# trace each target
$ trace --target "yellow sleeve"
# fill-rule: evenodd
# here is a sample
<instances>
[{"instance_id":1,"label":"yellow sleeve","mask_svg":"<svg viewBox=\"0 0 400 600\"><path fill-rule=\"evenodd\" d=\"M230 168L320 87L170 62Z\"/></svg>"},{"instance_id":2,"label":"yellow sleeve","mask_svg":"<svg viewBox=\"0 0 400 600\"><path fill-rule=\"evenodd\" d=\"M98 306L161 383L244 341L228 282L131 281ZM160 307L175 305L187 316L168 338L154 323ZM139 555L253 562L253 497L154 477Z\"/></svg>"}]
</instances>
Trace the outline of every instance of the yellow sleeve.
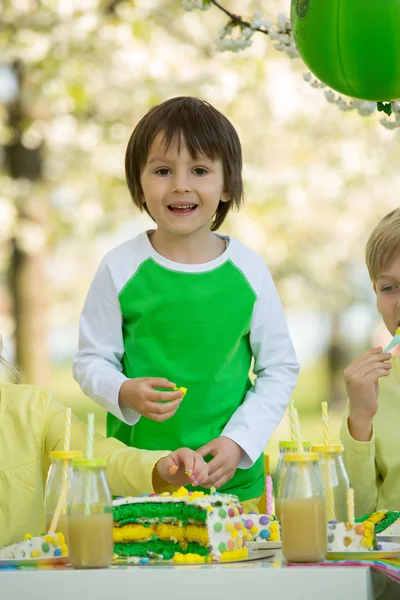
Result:
<instances>
[{"instance_id":1,"label":"yellow sleeve","mask_svg":"<svg viewBox=\"0 0 400 600\"><path fill-rule=\"evenodd\" d=\"M344 461L350 484L354 488L355 496L355 516L359 517L376 510L379 485L378 482L379 478L375 462L375 434L373 430L371 441L367 442L356 441L350 434L348 426L348 417L347 413L341 428L341 438L344 448Z\"/></svg>"},{"instance_id":2,"label":"yellow sleeve","mask_svg":"<svg viewBox=\"0 0 400 600\"><path fill-rule=\"evenodd\" d=\"M107 438L96 432L94 440L94 457L107 458L106 475L112 495L121 496L133 496L154 492L153 483L153 471L156 464L161 458L168 455L170 451L151 451L128 447L114 438ZM54 450L63 450L63 445L65 417L65 408L57 402L53 402L52 416L47 430L46 441L47 452ZM87 435L87 429L86 425L73 416L71 432L71 450L77 450L86 451Z\"/></svg>"}]
</instances>

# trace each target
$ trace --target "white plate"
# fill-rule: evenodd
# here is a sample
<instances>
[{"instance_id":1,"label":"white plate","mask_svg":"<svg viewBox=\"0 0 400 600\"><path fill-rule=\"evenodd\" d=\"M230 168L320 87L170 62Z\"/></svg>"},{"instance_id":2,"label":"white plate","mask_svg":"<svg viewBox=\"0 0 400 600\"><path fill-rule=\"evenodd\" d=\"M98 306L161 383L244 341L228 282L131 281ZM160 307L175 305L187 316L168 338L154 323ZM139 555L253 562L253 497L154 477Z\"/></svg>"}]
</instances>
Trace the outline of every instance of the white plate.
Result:
<instances>
[{"instance_id":1,"label":"white plate","mask_svg":"<svg viewBox=\"0 0 400 600\"><path fill-rule=\"evenodd\" d=\"M386 558L392 558L400 556L400 543L383 542L378 539L378 543L382 546L382 550L374 550L358 552L345 551L339 552L328 552L326 558L333 560L378 560Z\"/></svg>"},{"instance_id":2,"label":"white plate","mask_svg":"<svg viewBox=\"0 0 400 600\"><path fill-rule=\"evenodd\" d=\"M33 558L11 559L0 559L0 566L34 566L64 564L68 563L68 557L64 556L59 557L45 558Z\"/></svg>"},{"instance_id":3,"label":"white plate","mask_svg":"<svg viewBox=\"0 0 400 600\"><path fill-rule=\"evenodd\" d=\"M263 550L249 550L247 559L242 559L234 561L219 561L204 563L192 562L194 563L175 563L171 560L165 560L151 559L148 563L144 563L129 561L128 563L128 557L120 557L112 562L115 565L120 565L122 564L132 566L149 566L153 565L176 566L188 566L193 565L197 566L210 565L221 565L231 563L245 562L270 558L275 555L275 550L271 549L267 550Z\"/></svg>"},{"instance_id":4,"label":"white plate","mask_svg":"<svg viewBox=\"0 0 400 600\"><path fill-rule=\"evenodd\" d=\"M281 549L282 547L282 541L277 541L273 542L267 541L259 541L257 542L246 542L245 545L249 550L274 550Z\"/></svg>"}]
</instances>

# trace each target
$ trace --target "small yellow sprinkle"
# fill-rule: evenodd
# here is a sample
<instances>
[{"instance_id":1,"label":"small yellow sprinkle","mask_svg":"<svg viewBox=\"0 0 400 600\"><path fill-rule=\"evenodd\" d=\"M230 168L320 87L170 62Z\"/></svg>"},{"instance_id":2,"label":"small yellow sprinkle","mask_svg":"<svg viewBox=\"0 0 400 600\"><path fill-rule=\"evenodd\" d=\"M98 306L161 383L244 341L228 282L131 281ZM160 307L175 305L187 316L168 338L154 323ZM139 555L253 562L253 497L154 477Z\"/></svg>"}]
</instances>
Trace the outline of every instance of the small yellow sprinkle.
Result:
<instances>
[{"instance_id":1,"label":"small yellow sprinkle","mask_svg":"<svg viewBox=\"0 0 400 600\"><path fill-rule=\"evenodd\" d=\"M33 558L37 558L40 557L40 551L38 550L33 550L31 554L32 559Z\"/></svg>"},{"instance_id":2,"label":"small yellow sprinkle","mask_svg":"<svg viewBox=\"0 0 400 600\"><path fill-rule=\"evenodd\" d=\"M26 533L24 536L24 540L27 540L32 539L32 535L30 533Z\"/></svg>"},{"instance_id":3,"label":"small yellow sprinkle","mask_svg":"<svg viewBox=\"0 0 400 600\"><path fill-rule=\"evenodd\" d=\"M189 477L191 477L193 475L193 471L190 469L189 469L185 471L185 474Z\"/></svg>"}]
</instances>

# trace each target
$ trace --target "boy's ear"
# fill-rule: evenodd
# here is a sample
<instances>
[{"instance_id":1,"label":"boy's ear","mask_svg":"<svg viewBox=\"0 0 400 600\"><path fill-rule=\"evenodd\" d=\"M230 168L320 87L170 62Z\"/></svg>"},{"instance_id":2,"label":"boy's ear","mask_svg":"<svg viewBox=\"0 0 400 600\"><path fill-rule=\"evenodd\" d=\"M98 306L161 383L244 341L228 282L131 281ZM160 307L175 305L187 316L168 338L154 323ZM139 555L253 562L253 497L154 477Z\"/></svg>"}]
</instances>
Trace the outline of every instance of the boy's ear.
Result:
<instances>
[{"instance_id":1,"label":"boy's ear","mask_svg":"<svg viewBox=\"0 0 400 600\"><path fill-rule=\"evenodd\" d=\"M220 201L225 202L225 203L230 201L231 199L229 193L226 191L224 191L221 196Z\"/></svg>"},{"instance_id":2,"label":"boy's ear","mask_svg":"<svg viewBox=\"0 0 400 600\"><path fill-rule=\"evenodd\" d=\"M376 287L376 283L373 283L373 288L376 295L377 292Z\"/></svg>"}]
</instances>

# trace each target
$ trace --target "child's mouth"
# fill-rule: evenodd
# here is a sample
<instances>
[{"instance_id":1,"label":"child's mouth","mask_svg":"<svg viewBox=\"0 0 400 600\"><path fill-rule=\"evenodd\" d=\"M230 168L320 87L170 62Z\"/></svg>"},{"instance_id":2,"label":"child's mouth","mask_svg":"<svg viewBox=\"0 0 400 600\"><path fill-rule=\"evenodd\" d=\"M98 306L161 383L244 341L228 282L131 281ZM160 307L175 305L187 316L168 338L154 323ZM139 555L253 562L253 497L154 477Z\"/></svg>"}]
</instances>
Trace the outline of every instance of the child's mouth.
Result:
<instances>
[{"instance_id":1,"label":"child's mouth","mask_svg":"<svg viewBox=\"0 0 400 600\"><path fill-rule=\"evenodd\" d=\"M194 204L187 204L185 205L168 205L168 209L173 213L176 215L182 215L182 216L190 214L194 212L198 205Z\"/></svg>"}]
</instances>

